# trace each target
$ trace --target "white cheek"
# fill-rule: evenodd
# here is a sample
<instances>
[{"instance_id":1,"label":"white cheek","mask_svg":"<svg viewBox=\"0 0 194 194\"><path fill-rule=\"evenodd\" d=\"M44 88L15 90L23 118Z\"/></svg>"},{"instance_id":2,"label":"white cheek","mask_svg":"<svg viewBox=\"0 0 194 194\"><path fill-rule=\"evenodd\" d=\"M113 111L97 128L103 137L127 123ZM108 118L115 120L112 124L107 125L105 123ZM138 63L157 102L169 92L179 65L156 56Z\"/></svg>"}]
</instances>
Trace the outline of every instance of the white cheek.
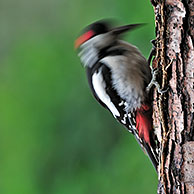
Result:
<instances>
[{"instance_id":1,"label":"white cheek","mask_svg":"<svg viewBox=\"0 0 194 194\"><path fill-rule=\"evenodd\" d=\"M112 103L110 98L106 92L105 88L106 86L104 80L103 82L103 78L100 72L96 73L94 73L92 77L92 81L94 89L97 95L101 101L105 104L106 104L106 105L112 113L114 117L117 116L119 117L120 115L119 111L117 109L113 103Z\"/></svg>"}]
</instances>

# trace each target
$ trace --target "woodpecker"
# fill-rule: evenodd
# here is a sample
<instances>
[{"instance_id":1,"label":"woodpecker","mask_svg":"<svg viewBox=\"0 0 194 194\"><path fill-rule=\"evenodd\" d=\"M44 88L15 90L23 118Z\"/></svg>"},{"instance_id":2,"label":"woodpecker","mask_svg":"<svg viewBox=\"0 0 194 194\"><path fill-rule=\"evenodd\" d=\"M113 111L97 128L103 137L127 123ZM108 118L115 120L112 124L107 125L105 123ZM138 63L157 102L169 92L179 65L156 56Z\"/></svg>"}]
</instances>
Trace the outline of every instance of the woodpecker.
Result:
<instances>
[{"instance_id":1,"label":"woodpecker","mask_svg":"<svg viewBox=\"0 0 194 194\"><path fill-rule=\"evenodd\" d=\"M85 28L82 35L77 38L75 42L75 47L78 52L81 62L86 69L89 85L93 95L100 104L111 112L118 122L125 126L127 130L133 134L141 147L151 160L156 170L158 165L158 153L156 147L156 136L153 129L152 122L152 94L151 90L146 90L146 88L149 84L152 78L151 70L147 61L135 46L127 42L122 40L122 34L135 28L142 24L131 24L113 28L110 23L104 20L102 20L94 23Z\"/></svg>"}]
</instances>

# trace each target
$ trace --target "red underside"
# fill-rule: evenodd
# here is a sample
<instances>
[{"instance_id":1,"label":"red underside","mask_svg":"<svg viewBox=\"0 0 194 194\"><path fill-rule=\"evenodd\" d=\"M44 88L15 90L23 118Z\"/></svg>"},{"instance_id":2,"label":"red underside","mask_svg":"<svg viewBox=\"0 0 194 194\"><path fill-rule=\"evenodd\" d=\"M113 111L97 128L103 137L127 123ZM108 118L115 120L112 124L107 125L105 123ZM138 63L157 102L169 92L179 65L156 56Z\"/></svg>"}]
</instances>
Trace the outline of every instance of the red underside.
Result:
<instances>
[{"instance_id":1,"label":"red underside","mask_svg":"<svg viewBox=\"0 0 194 194\"><path fill-rule=\"evenodd\" d=\"M142 105L140 109L138 111L137 109L136 118L136 127L139 133L140 138L144 139L146 143L150 144L150 133L152 129L152 117L150 109L150 107L146 105Z\"/></svg>"}]
</instances>

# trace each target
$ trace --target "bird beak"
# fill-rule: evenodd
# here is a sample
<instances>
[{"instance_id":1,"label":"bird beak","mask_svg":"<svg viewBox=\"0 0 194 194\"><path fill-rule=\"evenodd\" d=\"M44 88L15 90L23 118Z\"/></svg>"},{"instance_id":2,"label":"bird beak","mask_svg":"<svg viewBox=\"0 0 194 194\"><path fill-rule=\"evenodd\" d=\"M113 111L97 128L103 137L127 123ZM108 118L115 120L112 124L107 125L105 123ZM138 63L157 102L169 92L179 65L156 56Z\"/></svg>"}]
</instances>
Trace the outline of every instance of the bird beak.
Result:
<instances>
[{"instance_id":1,"label":"bird beak","mask_svg":"<svg viewBox=\"0 0 194 194\"><path fill-rule=\"evenodd\" d=\"M145 24L129 24L131 25L127 25L118 27L112 29L111 32L116 35L118 35L131 30L143 25Z\"/></svg>"}]
</instances>

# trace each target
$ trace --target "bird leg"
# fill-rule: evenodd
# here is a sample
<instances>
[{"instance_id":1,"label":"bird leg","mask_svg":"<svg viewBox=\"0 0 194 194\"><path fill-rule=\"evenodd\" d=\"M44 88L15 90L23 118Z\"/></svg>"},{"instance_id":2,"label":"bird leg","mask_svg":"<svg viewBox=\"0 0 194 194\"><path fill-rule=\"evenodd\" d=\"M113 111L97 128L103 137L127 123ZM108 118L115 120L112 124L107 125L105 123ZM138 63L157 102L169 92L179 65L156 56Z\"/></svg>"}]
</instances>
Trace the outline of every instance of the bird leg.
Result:
<instances>
[{"instance_id":1,"label":"bird leg","mask_svg":"<svg viewBox=\"0 0 194 194\"><path fill-rule=\"evenodd\" d=\"M149 92L153 85L154 86L156 87L158 92L161 94L165 93L168 89L164 90L162 90L160 85L157 81L157 77L159 70L158 68L153 68L153 66L151 66L152 59L155 55L156 57L156 40L151 40L152 46L152 48L148 59L148 63L151 69L152 73L152 78L150 82L146 88L146 91Z\"/></svg>"},{"instance_id":2,"label":"bird leg","mask_svg":"<svg viewBox=\"0 0 194 194\"><path fill-rule=\"evenodd\" d=\"M153 85L154 86L157 88L158 93L163 94L166 92L167 92L168 89L165 90L161 89L161 87L159 83L157 81L157 75L159 71L159 69L157 68L155 69L151 68L152 74L152 78L150 82L146 88L146 91L149 92Z\"/></svg>"}]
</instances>

